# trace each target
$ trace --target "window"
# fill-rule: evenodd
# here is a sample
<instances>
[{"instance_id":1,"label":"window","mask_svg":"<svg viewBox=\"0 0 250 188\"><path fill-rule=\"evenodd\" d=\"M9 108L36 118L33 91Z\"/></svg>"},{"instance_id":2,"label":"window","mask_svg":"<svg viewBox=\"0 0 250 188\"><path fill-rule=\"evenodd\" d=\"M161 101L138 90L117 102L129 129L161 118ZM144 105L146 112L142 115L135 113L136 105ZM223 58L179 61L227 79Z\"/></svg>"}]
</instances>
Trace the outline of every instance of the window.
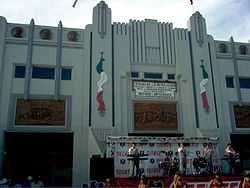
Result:
<instances>
[{"instance_id":1,"label":"window","mask_svg":"<svg viewBox=\"0 0 250 188\"><path fill-rule=\"evenodd\" d=\"M240 45L239 50L240 54L242 55L246 55L247 53L247 47L243 45Z\"/></svg>"},{"instance_id":2,"label":"window","mask_svg":"<svg viewBox=\"0 0 250 188\"><path fill-rule=\"evenodd\" d=\"M54 79L55 74L54 72L54 68L37 67L36 67L33 67L32 70L32 78L43 79Z\"/></svg>"},{"instance_id":3,"label":"window","mask_svg":"<svg viewBox=\"0 0 250 188\"><path fill-rule=\"evenodd\" d=\"M250 87L250 78L239 78L240 89L241 88L249 89Z\"/></svg>"},{"instance_id":4,"label":"window","mask_svg":"<svg viewBox=\"0 0 250 188\"><path fill-rule=\"evenodd\" d=\"M51 31L48 29L42 29L40 32L40 38L44 40L50 40L51 38Z\"/></svg>"},{"instance_id":5,"label":"window","mask_svg":"<svg viewBox=\"0 0 250 188\"><path fill-rule=\"evenodd\" d=\"M25 66L17 66L19 65L15 66L15 78L24 78L25 76Z\"/></svg>"},{"instance_id":6,"label":"window","mask_svg":"<svg viewBox=\"0 0 250 188\"><path fill-rule=\"evenodd\" d=\"M226 44L222 43L220 44L219 45L219 52L222 53L227 53L227 48Z\"/></svg>"},{"instance_id":7,"label":"window","mask_svg":"<svg viewBox=\"0 0 250 188\"><path fill-rule=\"evenodd\" d=\"M168 80L175 80L175 74L168 74Z\"/></svg>"},{"instance_id":8,"label":"window","mask_svg":"<svg viewBox=\"0 0 250 188\"><path fill-rule=\"evenodd\" d=\"M20 27L14 27L11 31L12 38L13 37L18 38L22 38L24 34L23 29Z\"/></svg>"},{"instance_id":9,"label":"window","mask_svg":"<svg viewBox=\"0 0 250 188\"><path fill-rule=\"evenodd\" d=\"M231 75L231 77L226 77L226 87L229 88L234 88L234 79Z\"/></svg>"},{"instance_id":10,"label":"window","mask_svg":"<svg viewBox=\"0 0 250 188\"><path fill-rule=\"evenodd\" d=\"M131 72L131 77L134 78L139 78L139 73L137 72Z\"/></svg>"},{"instance_id":11,"label":"window","mask_svg":"<svg viewBox=\"0 0 250 188\"><path fill-rule=\"evenodd\" d=\"M78 39L79 37L77 32L75 31L72 31L68 32L67 36L68 40L74 42L78 41Z\"/></svg>"},{"instance_id":12,"label":"window","mask_svg":"<svg viewBox=\"0 0 250 188\"><path fill-rule=\"evenodd\" d=\"M144 73L144 78L151 79L162 79L162 73Z\"/></svg>"},{"instance_id":13,"label":"window","mask_svg":"<svg viewBox=\"0 0 250 188\"><path fill-rule=\"evenodd\" d=\"M61 76L61 80L71 80L71 74L72 70L69 68L62 68Z\"/></svg>"}]
</instances>

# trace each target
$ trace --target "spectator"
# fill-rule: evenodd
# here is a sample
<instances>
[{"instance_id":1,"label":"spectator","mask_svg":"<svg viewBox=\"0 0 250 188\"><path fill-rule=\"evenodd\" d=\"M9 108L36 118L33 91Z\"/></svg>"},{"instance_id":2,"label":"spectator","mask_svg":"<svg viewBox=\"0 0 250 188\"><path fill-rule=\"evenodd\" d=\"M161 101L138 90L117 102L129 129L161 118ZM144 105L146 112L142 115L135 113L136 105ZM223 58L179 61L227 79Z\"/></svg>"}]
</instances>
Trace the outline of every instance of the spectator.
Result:
<instances>
[{"instance_id":1,"label":"spectator","mask_svg":"<svg viewBox=\"0 0 250 188\"><path fill-rule=\"evenodd\" d=\"M7 179L5 178L4 178L0 180L0 188L8 188L9 187L8 184L9 183Z\"/></svg>"},{"instance_id":2,"label":"spectator","mask_svg":"<svg viewBox=\"0 0 250 188\"><path fill-rule=\"evenodd\" d=\"M32 179L33 179L32 176L28 176L24 181L23 183L24 187L28 187L27 188L31 187Z\"/></svg>"},{"instance_id":3,"label":"spectator","mask_svg":"<svg viewBox=\"0 0 250 188\"><path fill-rule=\"evenodd\" d=\"M35 176L32 182L31 183L31 188L44 188L44 184L40 178L40 176L38 177Z\"/></svg>"},{"instance_id":4,"label":"spectator","mask_svg":"<svg viewBox=\"0 0 250 188\"><path fill-rule=\"evenodd\" d=\"M110 179L108 178L107 177L104 188L112 188L112 186L110 182Z\"/></svg>"},{"instance_id":5,"label":"spectator","mask_svg":"<svg viewBox=\"0 0 250 188\"><path fill-rule=\"evenodd\" d=\"M175 188L186 188L186 184L183 180L183 177L179 174L175 174L174 179L173 177L173 181L170 187Z\"/></svg>"},{"instance_id":6,"label":"spectator","mask_svg":"<svg viewBox=\"0 0 250 188\"><path fill-rule=\"evenodd\" d=\"M223 182L221 178L217 173L215 176L210 182L208 187L211 188L223 188L224 186Z\"/></svg>"},{"instance_id":7,"label":"spectator","mask_svg":"<svg viewBox=\"0 0 250 188\"><path fill-rule=\"evenodd\" d=\"M243 183L242 184L242 188L250 188L250 174L246 174L248 175L244 176Z\"/></svg>"},{"instance_id":8,"label":"spectator","mask_svg":"<svg viewBox=\"0 0 250 188\"><path fill-rule=\"evenodd\" d=\"M139 182L138 188L146 188L146 186L143 179L140 179L140 184Z\"/></svg>"}]
</instances>

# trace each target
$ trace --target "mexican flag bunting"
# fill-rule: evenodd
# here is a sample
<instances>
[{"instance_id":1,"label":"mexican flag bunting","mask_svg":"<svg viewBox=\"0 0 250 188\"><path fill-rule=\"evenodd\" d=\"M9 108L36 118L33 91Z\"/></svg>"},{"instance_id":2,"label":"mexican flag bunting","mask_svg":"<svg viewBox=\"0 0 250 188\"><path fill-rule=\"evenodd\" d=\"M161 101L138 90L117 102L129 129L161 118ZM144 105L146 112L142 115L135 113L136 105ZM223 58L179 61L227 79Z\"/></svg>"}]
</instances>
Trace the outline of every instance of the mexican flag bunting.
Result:
<instances>
[{"instance_id":1,"label":"mexican flag bunting","mask_svg":"<svg viewBox=\"0 0 250 188\"><path fill-rule=\"evenodd\" d=\"M206 70L205 71L205 67L203 64L201 65L200 66L202 70L202 77L203 77L200 83L200 92L202 101L202 105L205 110L207 111L209 110L209 106L208 97L206 86L208 82L208 74Z\"/></svg>"}]
</instances>

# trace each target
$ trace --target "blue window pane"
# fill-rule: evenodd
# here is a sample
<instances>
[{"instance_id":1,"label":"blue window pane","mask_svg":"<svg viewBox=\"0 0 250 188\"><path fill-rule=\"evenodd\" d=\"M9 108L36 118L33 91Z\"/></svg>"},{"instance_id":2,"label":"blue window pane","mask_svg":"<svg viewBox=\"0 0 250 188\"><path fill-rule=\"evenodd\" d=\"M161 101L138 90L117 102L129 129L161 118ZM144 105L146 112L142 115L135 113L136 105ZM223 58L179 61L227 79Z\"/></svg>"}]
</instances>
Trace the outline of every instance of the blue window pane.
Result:
<instances>
[{"instance_id":1,"label":"blue window pane","mask_svg":"<svg viewBox=\"0 0 250 188\"><path fill-rule=\"evenodd\" d=\"M144 78L153 79L162 79L162 74L160 73L144 73Z\"/></svg>"},{"instance_id":2,"label":"blue window pane","mask_svg":"<svg viewBox=\"0 0 250 188\"><path fill-rule=\"evenodd\" d=\"M138 78L139 77L139 73L137 72L131 72L131 77L134 78Z\"/></svg>"},{"instance_id":3,"label":"blue window pane","mask_svg":"<svg viewBox=\"0 0 250 188\"><path fill-rule=\"evenodd\" d=\"M61 74L61 80L71 80L71 71L72 73L71 69L67 69L63 68Z\"/></svg>"},{"instance_id":4,"label":"blue window pane","mask_svg":"<svg viewBox=\"0 0 250 188\"><path fill-rule=\"evenodd\" d=\"M25 76L25 66L15 66L15 78L24 78Z\"/></svg>"},{"instance_id":5,"label":"blue window pane","mask_svg":"<svg viewBox=\"0 0 250 188\"><path fill-rule=\"evenodd\" d=\"M32 78L43 79L54 79L55 74L54 72L54 68L50 68L38 67L33 67L32 70Z\"/></svg>"},{"instance_id":6,"label":"blue window pane","mask_svg":"<svg viewBox=\"0 0 250 188\"><path fill-rule=\"evenodd\" d=\"M171 80L175 80L175 74L168 74L168 79Z\"/></svg>"},{"instance_id":7,"label":"blue window pane","mask_svg":"<svg viewBox=\"0 0 250 188\"><path fill-rule=\"evenodd\" d=\"M234 78L232 77L226 77L226 87L229 88L234 88Z\"/></svg>"},{"instance_id":8,"label":"blue window pane","mask_svg":"<svg viewBox=\"0 0 250 188\"><path fill-rule=\"evenodd\" d=\"M240 88L244 88L249 89L250 87L250 78L239 78Z\"/></svg>"}]
</instances>

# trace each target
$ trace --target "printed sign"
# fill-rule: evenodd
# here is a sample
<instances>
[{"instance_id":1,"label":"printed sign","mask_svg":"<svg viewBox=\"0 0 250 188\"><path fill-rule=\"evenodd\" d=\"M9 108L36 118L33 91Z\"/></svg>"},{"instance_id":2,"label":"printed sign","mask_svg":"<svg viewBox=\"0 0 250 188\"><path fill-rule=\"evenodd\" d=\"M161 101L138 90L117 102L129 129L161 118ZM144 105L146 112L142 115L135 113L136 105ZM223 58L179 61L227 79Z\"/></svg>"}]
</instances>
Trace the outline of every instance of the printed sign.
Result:
<instances>
[{"instance_id":1,"label":"printed sign","mask_svg":"<svg viewBox=\"0 0 250 188\"><path fill-rule=\"evenodd\" d=\"M234 105L233 109L234 111L235 120L236 128L250 128L250 105L241 105L243 106L238 105Z\"/></svg>"},{"instance_id":2,"label":"printed sign","mask_svg":"<svg viewBox=\"0 0 250 188\"><path fill-rule=\"evenodd\" d=\"M176 103L160 103L154 102L156 103L151 103L143 102L145 103L139 102L135 102L134 105L134 121L135 129L140 130L159 130L166 129L177 130L177 114Z\"/></svg>"},{"instance_id":3,"label":"printed sign","mask_svg":"<svg viewBox=\"0 0 250 188\"><path fill-rule=\"evenodd\" d=\"M175 82L157 81L149 81L137 80L133 80L133 88L135 91L135 95L141 97L151 97L149 98L156 97L162 97L167 98L170 100L174 100L175 98L176 88L176 84Z\"/></svg>"},{"instance_id":4,"label":"printed sign","mask_svg":"<svg viewBox=\"0 0 250 188\"><path fill-rule=\"evenodd\" d=\"M58 126L64 126L65 124L65 101L63 100L53 100L33 99L27 100L21 99L17 99L16 106L16 110L15 123L17 126L20 125L37 125Z\"/></svg>"},{"instance_id":5,"label":"printed sign","mask_svg":"<svg viewBox=\"0 0 250 188\"><path fill-rule=\"evenodd\" d=\"M207 173L207 160L197 168L194 164L194 160L198 160L198 152L204 160L205 157L203 153L204 147L207 143L211 143L214 151L212 156L213 166L213 171L215 172L220 168L218 150L217 146L219 142L214 140L212 141L207 138L190 138L186 139L182 138L152 137L107 137L107 157L114 157L115 177L130 177L132 174L131 159L128 155L128 150L130 146L134 143L142 157L140 159L140 172L149 177L155 177L160 176L167 175L168 171L166 165L169 165L166 160L171 154L171 163L172 167L179 169L179 157L177 151L179 143L185 143L185 147L187 155L187 164L186 175L192 175L198 173Z\"/></svg>"}]
</instances>

